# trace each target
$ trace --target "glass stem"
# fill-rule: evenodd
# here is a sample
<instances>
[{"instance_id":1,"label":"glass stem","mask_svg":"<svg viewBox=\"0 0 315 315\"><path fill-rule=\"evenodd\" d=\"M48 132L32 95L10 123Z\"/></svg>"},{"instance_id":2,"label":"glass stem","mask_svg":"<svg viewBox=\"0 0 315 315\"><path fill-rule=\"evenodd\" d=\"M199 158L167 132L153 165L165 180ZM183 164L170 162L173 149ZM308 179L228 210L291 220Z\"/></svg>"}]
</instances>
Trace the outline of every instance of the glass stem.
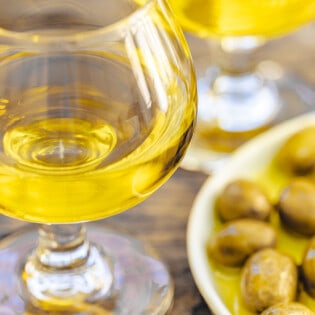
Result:
<instances>
[{"instance_id":1,"label":"glass stem","mask_svg":"<svg viewBox=\"0 0 315 315\"><path fill-rule=\"evenodd\" d=\"M87 303L102 304L107 303L112 294L113 275L111 262L103 251L87 241L85 227L83 224L67 224L63 225L42 225L39 230L39 241L37 249L27 259L22 269L23 291L25 298L32 307L53 311L59 310L74 312L85 308ZM75 306L72 301L76 301Z\"/></svg>"},{"instance_id":2,"label":"glass stem","mask_svg":"<svg viewBox=\"0 0 315 315\"><path fill-rule=\"evenodd\" d=\"M217 42L215 53L215 59L220 68L224 72L236 75L241 75L255 71L256 64L255 57L257 50L264 45L263 39L253 36L243 37L226 37Z\"/></svg>"},{"instance_id":3,"label":"glass stem","mask_svg":"<svg viewBox=\"0 0 315 315\"><path fill-rule=\"evenodd\" d=\"M201 119L210 121L214 118L218 124L219 128L228 132L244 132L258 129L270 124L273 120L280 107L278 92L275 83L263 77L256 68L254 53L264 42L259 38L253 37L234 37L230 38L224 38L219 41L214 57L217 65L216 73L213 75L206 97L200 97L199 111Z\"/></svg>"},{"instance_id":4,"label":"glass stem","mask_svg":"<svg viewBox=\"0 0 315 315\"><path fill-rule=\"evenodd\" d=\"M64 225L42 225L39 229L39 244L36 253L37 258L40 263L47 268L63 269L74 268L85 264L89 256L90 250L90 245L86 238L86 232L83 224L66 224Z\"/></svg>"}]
</instances>

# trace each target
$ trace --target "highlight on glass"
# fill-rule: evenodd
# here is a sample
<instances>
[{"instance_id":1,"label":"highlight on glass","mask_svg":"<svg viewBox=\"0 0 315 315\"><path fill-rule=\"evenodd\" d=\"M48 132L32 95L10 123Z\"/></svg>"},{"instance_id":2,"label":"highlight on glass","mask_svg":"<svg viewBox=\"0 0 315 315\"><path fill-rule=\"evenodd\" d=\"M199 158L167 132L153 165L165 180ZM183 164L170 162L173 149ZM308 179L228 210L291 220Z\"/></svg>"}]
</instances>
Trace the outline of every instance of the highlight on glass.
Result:
<instances>
[{"instance_id":1,"label":"highlight on glass","mask_svg":"<svg viewBox=\"0 0 315 315\"><path fill-rule=\"evenodd\" d=\"M147 198L170 177L179 165L191 138L196 116L196 82L189 51L183 35L164 0L149 0L142 3L126 0L73 0L39 1L16 0L0 3L0 125L1 131L0 168L0 212L7 216L36 224L0 240L0 293L1 311L13 314L124 314L128 315L163 314L170 308L173 295L173 282L167 267L149 246L131 237L105 227L103 223L86 223L115 215L132 207Z\"/></svg>"}]
</instances>

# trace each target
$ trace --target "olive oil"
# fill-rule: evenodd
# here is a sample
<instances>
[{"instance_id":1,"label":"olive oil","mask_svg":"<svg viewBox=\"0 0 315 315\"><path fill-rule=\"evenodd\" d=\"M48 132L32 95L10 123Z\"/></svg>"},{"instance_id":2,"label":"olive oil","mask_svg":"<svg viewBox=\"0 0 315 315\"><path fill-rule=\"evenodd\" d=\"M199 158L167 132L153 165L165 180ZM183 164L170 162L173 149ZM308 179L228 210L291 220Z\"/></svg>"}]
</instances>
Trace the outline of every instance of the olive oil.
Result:
<instances>
[{"instance_id":1,"label":"olive oil","mask_svg":"<svg viewBox=\"0 0 315 315\"><path fill-rule=\"evenodd\" d=\"M194 79L190 87L184 84L180 71L172 68L174 81L164 81L158 96L147 94L155 89L153 79L147 72L144 65L141 84L147 86L144 94L133 74L133 69L126 59L116 53L105 53L97 51L80 51L67 54L59 50L51 54L39 53L30 54L18 53L0 61L0 110L0 212L8 216L28 221L42 223L57 223L76 222L104 218L125 210L145 199L163 183L177 167L190 140L196 113Z\"/></svg>"},{"instance_id":2,"label":"olive oil","mask_svg":"<svg viewBox=\"0 0 315 315\"><path fill-rule=\"evenodd\" d=\"M306 23L315 18L315 2L312 0L303 1L303 5L300 0L265 0L261 1L251 0L170 0L170 3L174 10L175 14L184 28L188 31L192 32L199 36L252 36L256 35L268 37L286 33Z\"/></svg>"},{"instance_id":3,"label":"olive oil","mask_svg":"<svg viewBox=\"0 0 315 315\"><path fill-rule=\"evenodd\" d=\"M215 152L230 153L243 144L255 136L267 130L270 126L270 123L257 128L251 130L241 131L232 131L224 130L215 120L209 124L209 121L205 122L201 118L198 122L196 129L196 133L199 137L195 137L193 141L194 141L195 145L202 148L206 148Z\"/></svg>"},{"instance_id":4,"label":"olive oil","mask_svg":"<svg viewBox=\"0 0 315 315\"><path fill-rule=\"evenodd\" d=\"M180 110L175 103L170 103L167 113L157 109L154 118L152 130L144 137L143 141L132 148L128 132L122 130L104 121L99 120L91 121L84 118L47 118L25 124L19 124L8 129L3 136L3 146L2 159L0 163L0 198L1 210L4 214L17 218L34 222L69 222L104 218L131 207L151 194L172 172L178 164L181 157L181 152L188 144L194 117L193 106L191 111ZM126 140L130 142L131 152L125 149ZM179 98L183 96L175 90Z\"/></svg>"}]
</instances>

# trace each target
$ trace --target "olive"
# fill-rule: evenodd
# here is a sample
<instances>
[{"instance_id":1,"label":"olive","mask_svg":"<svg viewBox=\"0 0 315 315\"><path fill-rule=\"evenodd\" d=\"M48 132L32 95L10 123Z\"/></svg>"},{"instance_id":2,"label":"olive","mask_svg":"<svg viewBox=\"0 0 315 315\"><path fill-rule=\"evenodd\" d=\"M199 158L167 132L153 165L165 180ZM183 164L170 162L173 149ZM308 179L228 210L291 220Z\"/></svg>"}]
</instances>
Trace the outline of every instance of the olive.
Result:
<instances>
[{"instance_id":1,"label":"olive","mask_svg":"<svg viewBox=\"0 0 315 315\"><path fill-rule=\"evenodd\" d=\"M303 129L290 136L280 149L277 154L276 160L279 167L287 172L292 174L303 175L307 174L313 171L315 166L315 148L314 144L315 132L315 126L311 126L303 128Z\"/></svg>"},{"instance_id":2,"label":"olive","mask_svg":"<svg viewBox=\"0 0 315 315\"><path fill-rule=\"evenodd\" d=\"M294 179L284 188L280 194L279 200L277 206L282 223L287 227L293 231L306 236L310 236L315 234L315 185L310 181L305 178L297 178L299 179Z\"/></svg>"},{"instance_id":3,"label":"olive","mask_svg":"<svg viewBox=\"0 0 315 315\"><path fill-rule=\"evenodd\" d=\"M268 219L273 208L264 191L257 183L248 179L237 179L230 182L225 186L216 199L216 208L220 217L224 221L228 221L241 218L252 218L260 220L266 220Z\"/></svg>"},{"instance_id":4,"label":"olive","mask_svg":"<svg viewBox=\"0 0 315 315\"><path fill-rule=\"evenodd\" d=\"M245 306L251 311L256 312L260 312L273 305L279 303L288 303L294 301L296 296L298 279L298 274L297 267L291 257L281 253L274 249L268 248L267 249L263 249L251 255L246 262L241 273L241 293Z\"/></svg>"},{"instance_id":5,"label":"olive","mask_svg":"<svg viewBox=\"0 0 315 315\"><path fill-rule=\"evenodd\" d=\"M302 270L302 276L304 284L305 289L309 294L311 297L315 298L315 254L314 256L315 250L315 236L313 236L309 242L304 255L301 268Z\"/></svg>"},{"instance_id":6,"label":"olive","mask_svg":"<svg viewBox=\"0 0 315 315\"><path fill-rule=\"evenodd\" d=\"M293 303L280 303L270 307L261 313L261 315L314 315L314 313L308 308L302 304L295 302L291 302Z\"/></svg>"},{"instance_id":7,"label":"olive","mask_svg":"<svg viewBox=\"0 0 315 315\"><path fill-rule=\"evenodd\" d=\"M226 223L218 233L216 233L209 243L208 250L210 256L216 261L223 265L236 267L241 266L248 257L250 255L254 252L260 249L270 247L275 247L277 238L276 233L272 226L269 223L252 219L240 219Z\"/></svg>"}]
</instances>

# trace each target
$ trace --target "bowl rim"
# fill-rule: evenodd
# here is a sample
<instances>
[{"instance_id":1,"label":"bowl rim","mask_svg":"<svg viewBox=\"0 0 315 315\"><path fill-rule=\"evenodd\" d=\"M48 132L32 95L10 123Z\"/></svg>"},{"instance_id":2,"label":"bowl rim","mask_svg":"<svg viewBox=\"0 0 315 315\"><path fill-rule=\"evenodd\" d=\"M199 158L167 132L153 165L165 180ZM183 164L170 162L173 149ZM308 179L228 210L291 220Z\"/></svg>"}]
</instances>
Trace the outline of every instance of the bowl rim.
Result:
<instances>
[{"instance_id":1,"label":"bowl rim","mask_svg":"<svg viewBox=\"0 0 315 315\"><path fill-rule=\"evenodd\" d=\"M132 30L132 26L136 27L140 20L145 18L150 10L155 6L161 6L161 2L166 0L145 0L145 2L137 7L131 12L122 18L105 26L102 26L96 29L81 31L79 31L74 34L69 35L65 34L51 35L39 35L36 31L24 32L11 30L0 26L0 42L7 42L11 45L16 45L21 44L24 46L36 48L48 45L57 45L62 42L71 44L94 40L101 37L103 41L112 39L117 33L120 37L124 37L128 28Z\"/></svg>"},{"instance_id":2,"label":"bowl rim","mask_svg":"<svg viewBox=\"0 0 315 315\"><path fill-rule=\"evenodd\" d=\"M188 261L194 280L199 291L208 306L215 315L232 315L223 302L215 288L211 278L211 268L207 261L206 244L208 235L206 230L212 229L211 221L207 222L213 215L213 205L214 197L228 180L241 176L250 178L255 171L255 167L261 160L266 161L270 161L282 142L297 131L309 125L315 125L315 111L299 116L282 123L257 136L240 147L227 162L223 169L219 170L216 174L207 178L197 195L193 203L188 219L186 235L186 244ZM246 169L241 167L246 163Z\"/></svg>"}]
</instances>

